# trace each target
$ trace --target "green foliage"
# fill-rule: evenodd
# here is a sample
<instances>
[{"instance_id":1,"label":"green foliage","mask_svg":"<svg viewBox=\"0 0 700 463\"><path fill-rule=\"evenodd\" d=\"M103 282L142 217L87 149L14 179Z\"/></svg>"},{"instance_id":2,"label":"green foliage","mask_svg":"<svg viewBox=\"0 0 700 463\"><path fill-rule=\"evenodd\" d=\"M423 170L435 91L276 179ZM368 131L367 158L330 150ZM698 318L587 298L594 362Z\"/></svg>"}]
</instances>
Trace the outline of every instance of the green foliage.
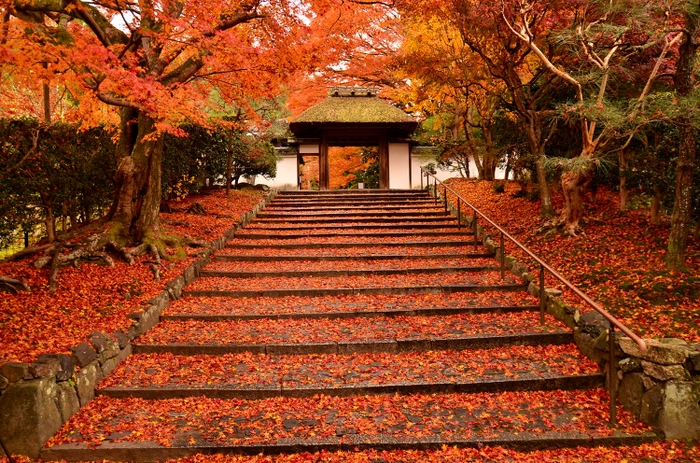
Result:
<instances>
[{"instance_id":1,"label":"green foliage","mask_svg":"<svg viewBox=\"0 0 700 463\"><path fill-rule=\"evenodd\" d=\"M113 179L116 168L115 147L108 132L102 127L82 131L75 125L62 123L47 125L32 119L0 120L0 145L2 149L0 164L0 247L4 247L15 241L18 233L31 231L51 213L56 218L66 212L73 215L83 222L87 222L92 217L101 215L112 202L114 188Z\"/></svg>"},{"instance_id":2,"label":"green foliage","mask_svg":"<svg viewBox=\"0 0 700 463\"><path fill-rule=\"evenodd\" d=\"M494 181L492 185L492 190L497 194L501 194L505 192L505 188L506 182L504 181Z\"/></svg>"},{"instance_id":3,"label":"green foliage","mask_svg":"<svg viewBox=\"0 0 700 463\"><path fill-rule=\"evenodd\" d=\"M232 180L237 184L240 177L262 175L269 178L275 176L278 157L269 141L226 128L211 131L199 126L188 125L181 128L187 135L181 138L166 133L164 143L163 170L163 192L166 198L181 198L192 192L196 192L205 185L207 179L220 183L225 179L229 147L232 151Z\"/></svg>"}]
</instances>

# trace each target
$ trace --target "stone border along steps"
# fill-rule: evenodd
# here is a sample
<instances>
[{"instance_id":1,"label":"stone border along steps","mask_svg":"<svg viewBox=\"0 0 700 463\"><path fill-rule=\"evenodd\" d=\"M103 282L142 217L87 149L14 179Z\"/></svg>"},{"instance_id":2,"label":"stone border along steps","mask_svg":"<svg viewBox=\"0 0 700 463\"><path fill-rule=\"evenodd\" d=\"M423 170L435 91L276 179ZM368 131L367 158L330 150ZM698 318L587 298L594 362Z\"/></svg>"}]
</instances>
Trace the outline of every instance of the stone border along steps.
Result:
<instances>
[{"instance_id":1,"label":"stone border along steps","mask_svg":"<svg viewBox=\"0 0 700 463\"><path fill-rule=\"evenodd\" d=\"M605 427L607 394L601 387L605 376L573 347L573 334L549 315L546 329L540 329L533 298L524 290L526 283L508 274L506 284L486 285L489 291L521 291L523 304L478 304L479 285L463 285L350 288L348 294L376 294L382 305L375 311L346 310L305 312L304 308L328 294L339 295L338 289L272 287L264 291L184 290L184 297L170 305L158 324L133 342L134 353L96 390L98 397L59 433L74 440L51 442L41 452L43 460L113 460L154 461L205 453L256 454L363 448L396 449L494 445L528 449L569 446L634 445L657 437L621 414L622 428L611 432ZM273 273L275 261L333 262L352 259L361 261L366 272L377 259L415 259L399 252L412 246L454 248L453 256L481 258L494 255L473 247L466 229L460 239L428 236L420 242L401 237L382 242L352 243L343 235L317 243L284 237L277 243L239 245L234 237L213 261L244 265L255 258L270 262L271 273L255 273L263 282L273 274L293 286L306 284L299 272ZM425 191L356 191L280 192L268 207L288 211L280 216L300 224L301 213L318 202L341 203L354 224L361 224L352 201L375 206L380 210L365 219L384 222L383 201L412 208L416 200L424 210ZM178 315L178 307L206 296L256 305L256 297L267 296L291 305L287 313L199 314ZM383 297L418 299L425 293L464 297L464 304L398 310ZM380 247L398 250L378 256L332 254L337 249ZM215 275L235 281L246 275L244 271L227 273L202 270L195 285L206 286ZM479 359L452 364L447 360L425 366L421 359L442 353L450 358L470 354ZM433 204L415 220L447 218L444 208ZM254 255L257 249L294 249L294 256ZM566 349L566 360L547 358L548 349ZM348 271L323 273L342 285ZM340 211L326 224L347 228ZM135 422L156 427L144 429L141 438L129 426ZM516 356L520 364L506 368L493 365ZM223 362L222 371L205 378L206 369ZM269 223L261 211L253 222L256 227ZM157 436L157 430L172 426L172 435ZM196 362L205 370L188 372ZM380 272L370 273L373 279L381 282ZM418 276L438 269L419 269Z\"/></svg>"}]
</instances>

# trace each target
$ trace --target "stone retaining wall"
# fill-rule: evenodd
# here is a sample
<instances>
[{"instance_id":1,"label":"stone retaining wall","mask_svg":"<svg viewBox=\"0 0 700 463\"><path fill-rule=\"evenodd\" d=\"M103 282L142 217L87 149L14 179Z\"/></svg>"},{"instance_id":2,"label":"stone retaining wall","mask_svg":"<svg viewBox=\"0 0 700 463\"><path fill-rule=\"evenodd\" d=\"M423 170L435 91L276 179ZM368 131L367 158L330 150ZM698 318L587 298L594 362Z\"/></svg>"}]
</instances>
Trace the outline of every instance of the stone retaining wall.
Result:
<instances>
[{"instance_id":1,"label":"stone retaining wall","mask_svg":"<svg viewBox=\"0 0 700 463\"><path fill-rule=\"evenodd\" d=\"M277 190L272 190L250 211L244 214L238 222L219 239L211 242L210 247L202 252L200 257L187 267L182 274L166 284L162 292L148 301L148 305L129 314L132 324L126 332L108 333L91 333L86 340L72 347L71 354L42 354L32 363L8 362L0 366L0 437L10 454L38 458L41 447L71 417L83 406L94 398L96 385L132 352L131 341L147 331L158 323L161 313L172 301L180 298L184 287L195 279L203 267L210 262L213 252L222 249L227 241L233 238L235 232L250 223L256 216L276 195Z\"/></svg>"}]
</instances>

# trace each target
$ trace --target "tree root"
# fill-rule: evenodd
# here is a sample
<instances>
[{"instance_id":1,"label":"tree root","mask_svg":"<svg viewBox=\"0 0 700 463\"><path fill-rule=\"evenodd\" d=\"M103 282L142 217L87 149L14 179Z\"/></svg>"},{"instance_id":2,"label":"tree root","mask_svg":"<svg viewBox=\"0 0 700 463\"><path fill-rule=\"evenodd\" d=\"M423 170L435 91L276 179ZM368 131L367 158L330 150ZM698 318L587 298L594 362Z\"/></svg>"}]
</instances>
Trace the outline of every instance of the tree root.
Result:
<instances>
[{"instance_id":1,"label":"tree root","mask_svg":"<svg viewBox=\"0 0 700 463\"><path fill-rule=\"evenodd\" d=\"M53 244L48 244L44 245L31 247L26 248L6 258L5 261L10 261L17 260L22 258L53 247Z\"/></svg>"},{"instance_id":2,"label":"tree root","mask_svg":"<svg viewBox=\"0 0 700 463\"><path fill-rule=\"evenodd\" d=\"M134 254L117 243L113 241L108 241L105 246L106 249L110 249L116 253L124 259L129 265L133 265L135 262Z\"/></svg>"},{"instance_id":3,"label":"tree root","mask_svg":"<svg viewBox=\"0 0 700 463\"><path fill-rule=\"evenodd\" d=\"M199 203L195 202L186 210L186 213L198 215L206 215L207 213L204 207Z\"/></svg>"},{"instance_id":4,"label":"tree root","mask_svg":"<svg viewBox=\"0 0 700 463\"><path fill-rule=\"evenodd\" d=\"M0 291L5 292L9 292L17 295L20 291L24 291L28 292L31 291L29 284L25 281L2 276L0 274Z\"/></svg>"}]
</instances>

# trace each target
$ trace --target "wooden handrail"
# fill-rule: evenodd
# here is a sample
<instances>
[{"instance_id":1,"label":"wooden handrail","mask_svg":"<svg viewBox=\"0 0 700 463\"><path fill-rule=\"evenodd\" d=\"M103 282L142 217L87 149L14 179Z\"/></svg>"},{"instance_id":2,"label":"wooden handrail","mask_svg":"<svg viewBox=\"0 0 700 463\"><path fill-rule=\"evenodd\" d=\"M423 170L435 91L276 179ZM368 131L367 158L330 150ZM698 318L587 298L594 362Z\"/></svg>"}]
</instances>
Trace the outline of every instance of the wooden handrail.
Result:
<instances>
[{"instance_id":1,"label":"wooden handrail","mask_svg":"<svg viewBox=\"0 0 700 463\"><path fill-rule=\"evenodd\" d=\"M567 288L602 316L610 325L609 337L610 355L609 364L611 404L611 423L615 424L615 396L614 385L612 380L614 372L612 368L614 360L614 329L617 328L631 339L638 345L641 355L645 354L648 348L644 340L635 334L631 330L563 276L517 240L454 190L438 179L430 172L421 167L422 174L426 177L428 190L430 190L430 178L434 178L434 194L437 199L437 188L438 182L444 190L445 204L447 204L447 190L473 210L475 215L480 217L501 233L501 256L503 264L505 257L503 242L503 236L507 238L540 265L541 272L540 283L541 292L540 296L541 304L541 317L543 317L544 305L546 298L544 287L544 270L548 271ZM475 238L476 242L476 227L474 227ZM462 209L460 204L457 209Z\"/></svg>"}]
</instances>

